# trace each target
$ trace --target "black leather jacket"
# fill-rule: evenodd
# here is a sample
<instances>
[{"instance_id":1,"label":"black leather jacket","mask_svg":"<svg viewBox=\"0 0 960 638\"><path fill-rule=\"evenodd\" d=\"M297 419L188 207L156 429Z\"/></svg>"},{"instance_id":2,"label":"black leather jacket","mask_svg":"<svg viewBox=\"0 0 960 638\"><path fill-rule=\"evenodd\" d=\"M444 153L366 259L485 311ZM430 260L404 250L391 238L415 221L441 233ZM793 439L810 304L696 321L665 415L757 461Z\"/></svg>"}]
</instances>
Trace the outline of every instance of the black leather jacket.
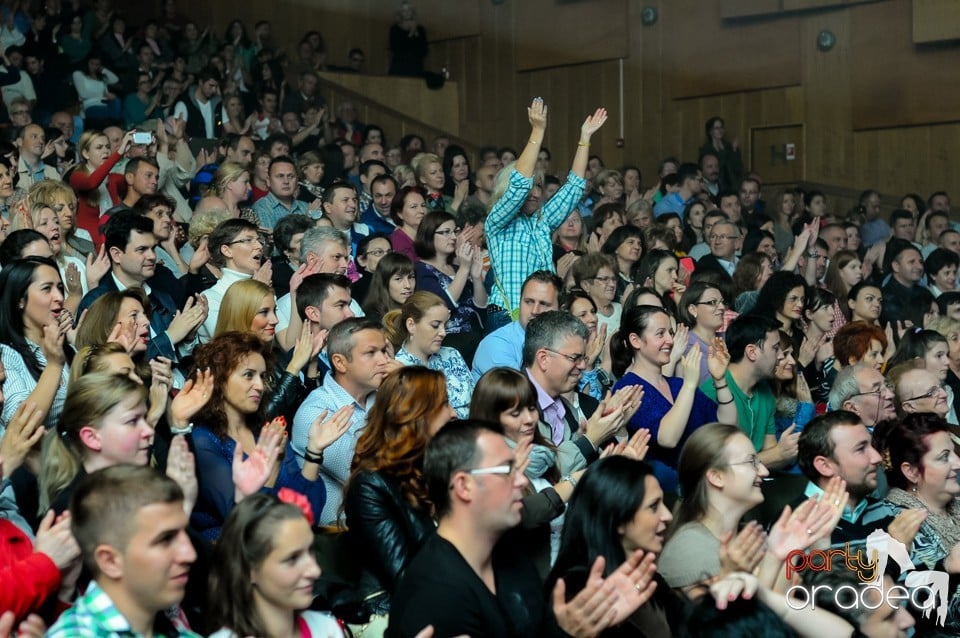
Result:
<instances>
[{"instance_id":1,"label":"black leather jacket","mask_svg":"<svg viewBox=\"0 0 960 638\"><path fill-rule=\"evenodd\" d=\"M366 608L371 613L386 614L389 609L389 601L403 572L422 545L437 529L429 513L413 508L401 493L397 482L391 477L379 472L362 472L349 482L345 496L344 507L350 543L354 556L359 557L360 566L359 595L367 601Z\"/></svg>"}]
</instances>

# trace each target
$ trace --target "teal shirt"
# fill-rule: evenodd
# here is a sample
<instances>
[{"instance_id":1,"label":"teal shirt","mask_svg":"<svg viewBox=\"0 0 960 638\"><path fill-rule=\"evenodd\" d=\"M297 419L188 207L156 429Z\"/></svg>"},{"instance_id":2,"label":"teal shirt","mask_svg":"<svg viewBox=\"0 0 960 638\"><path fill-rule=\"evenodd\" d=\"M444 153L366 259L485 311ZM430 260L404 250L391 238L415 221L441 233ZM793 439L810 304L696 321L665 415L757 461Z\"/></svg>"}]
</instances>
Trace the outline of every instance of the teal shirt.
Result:
<instances>
[{"instance_id":1,"label":"teal shirt","mask_svg":"<svg viewBox=\"0 0 960 638\"><path fill-rule=\"evenodd\" d=\"M854 524L858 522L867 508L868 503L866 498L861 498L856 507L851 511L849 504L845 505L842 515L842 519L847 522ZM808 498L815 496L821 498L825 491L812 482L808 482L803 494Z\"/></svg>"},{"instance_id":2,"label":"teal shirt","mask_svg":"<svg viewBox=\"0 0 960 638\"><path fill-rule=\"evenodd\" d=\"M776 399L768 383L762 382L754 387L752 396L748 396L741 390L728 369L725 375L737 409L739 427L749 437L758 453L762 449L766 435L776 436L775 419ZM716 389L712 379L708 379L700 386L700 390L713 400L717 400Z\"/></svg>"}]
</instances>

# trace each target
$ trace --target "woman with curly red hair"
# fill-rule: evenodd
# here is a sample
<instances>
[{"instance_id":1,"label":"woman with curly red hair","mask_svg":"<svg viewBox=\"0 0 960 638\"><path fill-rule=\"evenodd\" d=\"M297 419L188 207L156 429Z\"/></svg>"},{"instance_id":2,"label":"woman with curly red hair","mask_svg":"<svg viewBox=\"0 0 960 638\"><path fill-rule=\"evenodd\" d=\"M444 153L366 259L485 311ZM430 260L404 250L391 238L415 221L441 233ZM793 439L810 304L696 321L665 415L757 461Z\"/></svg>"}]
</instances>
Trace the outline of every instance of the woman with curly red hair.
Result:
<instances>
[{"instance_id":1,"label":"woman with curly red hair","mask_svg":"<svg viewBox=\"0 0 960 638\"><path fill-rule=\"evenodd\" d=\"M457 415L448 403L444 374L420 366L407 366L394 371L383 380L363 431L356 445L351 474L345 492L344 509L352 546L362 562L359 589L365 605L364 611L374 616L370 623L386 622L391 597L400 576L424 541L434 532L433 506L428 497L422 467L427 445L432 436Z\"/></svg>"},{"instance_id":2,"label":"woman with curly red hair","mask_svg":"<svg viewBox=\"0 0 960 638\"><path fill-rule=\"evenodd\" d=\"M199 491L197 502L191 517L192 525L208 539L216 540L225 519L237 502L264 487L271 491L275 488L288 487L307 496L314 511L321 512L326 499L325 487L319 475L324 450L349 428L351 408L342 408L325 421L326 413L321 413L310 428L303 467L299 467L291 447L286 443L285 418L279 417L268 423L264 423L263 402L271 346L249 332L226 332L194 350L194 365L197 370L210 370L214 379L212 397L197 415L193 430ZM243 461L263 468L262 481L235 480L239 476L233 466Z\"/></svg>"},{"instance_id":3,"label":"woman with curly red hair","mask_svg":"<svg viewBox=\"0 0 960 638\"><path fill-rule=\"evenodd\" d=\"M885 332L878 326L861 321L854 321L846 324L837 331L833 341L836 368L854 365L861 362L881 370L884 364L888 341Z\"/></svg>"}]
</instances>

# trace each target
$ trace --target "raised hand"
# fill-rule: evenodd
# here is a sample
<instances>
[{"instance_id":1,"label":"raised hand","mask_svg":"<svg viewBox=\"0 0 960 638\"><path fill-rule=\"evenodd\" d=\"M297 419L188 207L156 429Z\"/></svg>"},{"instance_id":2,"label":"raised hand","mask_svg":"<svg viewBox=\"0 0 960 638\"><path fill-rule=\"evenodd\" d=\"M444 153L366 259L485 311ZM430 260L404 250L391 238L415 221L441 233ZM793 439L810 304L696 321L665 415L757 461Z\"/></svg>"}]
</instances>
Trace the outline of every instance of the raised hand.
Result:
<instances>
[{"instance_id":1,"label":"raised hand","mask_svg":"<svg viewBox=\"0 0 960 638\"><path fill-rule=\"evenodd\" d=\"M128 354L132 354L137 344L138 339L135 321L129 322L125 326L122 321L118 321L108 337L107 342L119 343L125 349Z\"/></svg>"},{"instance_id":2,"label":"raised hand","mask_svg":"<svg viewBox=\"0 0 960 638\"><path fill-rule=\"evenodd\" d=\"M915 509L907 509L901 510L888 527L887 531L891 538L893 538L904 544L909 552L921 525L930 512L924 508L917 508Z\"/></svg>"},{"instance_id":3,"label":"raised hand","mask_svg":"<svg viewBox=\"0 0 960 638\"><path fill-rule=\"evenodd\" d=\"M67 264L66 273L66 287L68 296L82 296L83 292L83 284L81 280L80 272L76 264L71 262Z\"/></svg>"},{"instance_id":4,"label":"raised hand","mask_svg":"<svg viewBox=\"0 0 960 638\"><path fill-rule=\"evenodd\" d=\"M586 354L588 358L588 368L592 368L596 361L603 351L606 342L607 328L607 324L600 324L595 334L591 336L587 344L586 350Z\"/></svg>"},{"instance_id":5,"label":"raised hand","mask_svg":"<svg viewBox=\"0 0 960 638\"><path fill-rule=\"evenodd\" d=\"M67 328L61 324L57 325L53 325L47 324L43 326L42 331L43 336L39 345L46 361L50 364L63 365L65 362L65 356L63 346Z\"/></svg>"},{"instance_id":6,"label":"raised hand","mask_svg":"<svg viewBox=\"0 0 960 638\"><path fill-rule=\"evenodd\" d=\"M209 368L196 372L196 380L188 379L181 390L170 403L170 421L173 426L182 429L188 425L191 418L205 406L212 396L214 381L214 376Z\"/></svg>"},{"instance_id":7,"label":"raised hand","mask_svg":"<svg viewBox=\"0 0 960 638\"><path fill-rule=\"evenodd\" d=\"M730 361L730 356L724 341L721 337L717 337L709 348L707 365L709 374L716 381L721 381L723 380Z\"/></svg>"},{"instance_id":8,"label":"raised hand","mask_svg":"<svg viewBox=\"0 0 960 638\"><path fill-rule=\"evenodd\" d=\"M252 278L265 284L272 285L272 262L267 258L261 265L254 274Z\"/></svg>"},{"instance_id":9,"label":"raised hand","mask_svg":"<svg viewBox=\"0 0 960 638\"><path fill-rule=\"evenodd\" d=\"M721 569L721 574L743 571L752 572L763 558L767 538L761 526L755 520L747 524L734 536L733 532L727 532L720 540L720 548L719 552Z\"/></svg>"},{"instance_id":10,"label":"raised hand","mask_svg":"<svg viewBox=\"0 0 960 638\"><path fill-rule=\"evenodd\" d=\"M235 487L235 502L239 502L244 498L260 490L267 482L273 473L279 461L279 453L286 434L280 419L276 419L262 428L259 439L253 452L244 459L242 447L237 443L234 453L232 465L232 477Z\"/></svg>"},{"instance_id":11,"label":"raised hand","mask_svg":"<svg viewBox=\"0 0 960 638\"><path fill-rule=\"evenodd\" d=\"M309 430L307 447L311 452L320 453L346 433L350 426L353 413L353 405L348 405L339 409L327 419L327 411L323 411L312 423Z\"/></svg>"},{"instance_id":12,"label":"raised hand","mask_svg":"<svg viewBox=\"0 0 960 638\"><path fill-rule=\"evenodd\" d=\"M9 423L5 433L0 442L0 459L2 459L2 477L8 478L20 467L30 451L41 441L46 430L42 424L44 412L38 409L34 403L25 401L18 407Z\"/></svg>"},{"instance_id":13,"label":"raised hand","mask_svg":"<svg viewBox=\"0 0 960 638\"><path fill-rule=\"evenodd\" d=\"M623 447L617 450L615 453L636 460L643 460L648 452L651 435L649 430L645 428L640 428L631 436L629 440L623 443Z\"/></svg>"},{"instance_id":14,"label":"raised hand","mask_svg":"<svg viewBox=\"0 0 960 638\"><path fill-rule=\"evenodd\" d=\"M686 352L689 341L689 330L685 324L678 323L674 337L674 343L671 349L670 359L675 362L680 360Z\"/></svg>"},{"instance_id":15,"label":"raised hand","mask_svg":"<svg viewBox=\"0 0 960 638\"><path fill-rule=\"evenodd\" d=\"M171 441L167 462L166 475L179 485L184 494L183 508L189 516L198 497L198 486L194 456L189 447L183 435L176 435Z\"/></svg>"},{"instance_id":16,"label":"raised hand","mask_svg":"<svg viewBox=\"0 0 960 638\"><path fill-rule=\"evenodd\" d=\"M586 137L587 141L598 130L599 130L606 121L608 116L607 112L605 108L599 107L592 115L588 115L581 127L581 137Z\"/></svg>"},{"instance_id":17,"label":"raised hand","mask_svg":"<svg viewBox=\"0 0 960 638\"><path fill-rule=\"evenodd\" d=\"M798 452L798 444L800 433L795 433L797 423L793 423L782 433L777 444L781 458L791 462L796 459Z\"/></svg>"},{"instance_id":18,"label":"raised hand","mask_svg":"<svg viewBox=\"0 0 960 638\"><path fill-rule=\"evenodd\" d=\"M700 369L702 357L702 350L698 347L692 347L681 360L684 384L691 384L695 386L699 385L700 377Z\"/></svg>"},{"instance_id":19,"label":"raised hand","mask_svg":"<svg viewBox=\"0 0 960 638\"><path fill-rule=\"evenodd\" d=\"M208 238L204 237L199 243L189 263L189 271L194 274L197 274L203 266L209 262L210 256Z\"/></svg>"},{"instance_id":20,"label":"raised hand","mask_svg":"<svg viewBox=\"0 0 960 638\"><path fill-rule=\"evenodd\" d=\"M70 529L70 516L69 511L62 513L58 518L53 511L49 510L42 520L38 529L34 546L34 551L46 554L59 569L63 570L73 564L80 557L80 549Z\"/></svg>"},{"instance_id":21,"label":"raised hand","mask_svg":"<svg viewBox=\"0 0 960 638\"><path fill-rule=\"evenodd\" d=\"M753 574L742 571L730 574L726 577L711 584L710 591L716 602L717 609L723 610L727 608L728 602L738 598L751 599L759 589L759 580Z\"/></svg>"},{"instance_id":22,"label":"raised hand","mask_svg":"<svg viewBox=\"0 0 960 638\"><path fill-rule=\"evenodd\" d=\"M149 409L146 419L151 425L155 427L164 413L166 412L169 400L169 394L172 387L172 362L164 357L157 357L149 362L151 370L151 386L149 392Z\"/></svg>"},{"instance_id":23,"label":"raised hand","mask_svg":"<svg viewBox=\"0 0 960 638\"><path fill-rule=\"evenodd\" d=\"M541 98L537 97L532 100L530 107L528 107L528 120L533 130L542 132L546 129L547 123L547 116L548 108Z\"/></svg>"}]
</instances>

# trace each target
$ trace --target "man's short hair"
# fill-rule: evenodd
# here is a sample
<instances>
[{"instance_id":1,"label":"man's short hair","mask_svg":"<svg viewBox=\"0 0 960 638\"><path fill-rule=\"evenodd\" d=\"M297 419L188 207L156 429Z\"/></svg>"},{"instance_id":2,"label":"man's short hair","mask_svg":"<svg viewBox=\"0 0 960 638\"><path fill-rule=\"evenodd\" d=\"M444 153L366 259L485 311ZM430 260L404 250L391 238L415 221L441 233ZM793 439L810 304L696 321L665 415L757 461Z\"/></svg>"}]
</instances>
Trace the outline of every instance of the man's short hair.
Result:
<instances>
[{"instance_id":1,"label":"man's short hair","mask_svg":"<svg viewBox=\"0 0 960 638\"><path fill-rule=\"evenodd\" d=\"M350 245L350 241L346 233L329 226L314 226L305 232L301 244L301 260L309 253L319 255L322 248L323 244L330 242L339 244L349 251Z\"/></svg>"},{"instance_id":2,"label":"man's short hair","mask_svg":"<svg viewBox=\"0 0 960 638\"><path fill-rule=\"evenodd\" d=\"M291 157L286 155L281 155L283 156L278 156L272 159L270 162L268 170L268 175L272 175L272 170L275 165L280 164L290 164L296 171L296 163Z\"/></svg>"},{"instance_id":3,"label":"man's short hair","mask_svg":"<svg viewBox=\"0 0 960 638\"><path fill-rule=\"evenodd\" d=\"M259 232L257 225L244 219L236 218L230 218L217 225L210 234L208 238L208 245L211 262L218 267L224 267L226 260L221 251L222 246L226 245L235 240L238 235L243 231L248 230L257 233ZM152 233L152 220L151 223L151 231Z\"/></svg>"},{"instance_id":4,"label":"man's short hair","mask_svg":"<svg viewBox=\"0 0 960 638\"><path fill-rule=\"evenodd\" d=\"M121 464L96 471L84 476L79 482L72 496L70 507L72 533L79 544L85 565L95 578L100 573L95 558L96 547L105 543L123 552L134 531L134 522L137 512L144 507L155 504L177 503L184 501L184 494L177 483L152 467Z\"/></svg>"},{"instance_id":5,"label":"man's short hair","mask_svg":"<svg viewBox=\"0 0 960 638\"><path fill-rule=\"evenodd\" d=\"M946 211L935 210L933 211L929 211L926 215L924 223L924 227L928 230L930 230L932 220L939 217L949 220L949 215Z\"/></svg>"},{"instance_id":6,"label":"man's short hair","mask_svg":"<svg viewBox=\"0 0 960 638\"><path fill-rule=\"evenodd\" d=\"M798 443L798 463L805 476L812 482L816 482L821 476L814 466L815 457L822 456L832 459L835 449L835 445L831 438L830 433L834 427L857 425L861 423L859 416L852 412L845 410L837 410L816 417L807 424L800 435Z\"/></svg>"},{"instance_id":7,"label":"man's short hair","mask_svg":"<svg viewBox=\"0 0 960 638\"><path fill-rule=\"evenodd\" d=\"M905 219L913 221L913 216L911 212L904 209L896 209L891 212L889 219L890 226L894 226L899 220Z\"/></svg>"},{"instance_id":8,"label":"man's short hair","mask_svg":"<svg viewBox=\"0 0 960 638\"><path fill-rule=\"evenodd\" d=\"M379 160L373 159L364 161L360 166L359 171L360 175L368 176L369 171L373 168L378 166L382 168L386 172L384 173L389 173L389 170L385 163Z\"/></svg>"},{"instance_id":9,"label":"man's short hair","mask_svg":"<svg viewBox=\"0 0 960 638\"><path fill-rule=\"evenodd\" d=\"M841 410L845 402L860 394L859 382L857 376L860 371L868 369L874 369L873 366L861 362L852 366L846 365L838 372L828 394L828 401L827 405L829 410Z\"/></svg>"},{"instance_id":10,"label":"man's short hair","mask_svg":"<svg viewBox=\"0 0 960 638\"><path fill-rule=\"evenodd\" d=\"M335 198L336 191L342 189L347 189L352 191L355 196L358 196L357 189L355 185L345 180L337 179L324 190L322 197L322 204L332 204Z\"/></svg>"},{"instance_id":11,"label":"man's short hair","mask_svg":"<svg viewBox=\"0 0 960 638\"><path fill-rule=\"evenodd\" d=\"M205 83L210 80L216 80L217 82L222 84L222 77L218 69L210 65L209 65L200 70L197 77L197 84L199 85Z\"/></svg>"},{"instance_id":12,"label":"man's short hair","mask_svg":"<svg viewBox=\"0 0 960 638\"><path fill-rule=\"evenodd\" d=\"M141 164L146 164L151 166L158 170L159 170L159 166L156 160L146 157L135 157L128 160L124 169L124 175L135 175L139 169Z\"/></svg>"},{"instance_id":13,"label":"man's short hair","mask_svg":"<svg viewBox=\"0 0 960 638\"><path fill-rule=\"evenodd\" d=\"M153 221L132 210L126 210L113 213L103 227L102 232L104 236L104 245L107 251L117 246L124 253L134 231L151 235L153 231Z\"/></svg>"},{"instance_id":14,"label":"man's short hair","mask_svg":"<svg viewBox=\"0 0 960 638\"><path fill-rule=\"evenodd\" d=\"M910 250L915 251L922 256L921 251L910 241L898 238L892 238L887 243L884 259L884 266L883 271L887 273L892 273L891 264L899 259L901 254Z\"/></svg>"},{"instance_id":15,"label":"man's short hair","mask_svg":"<svg viewBox=\"0 0 960 638\"><path fill-rule=\"evenodd\" d=\"M298 314L302 321L306 320L305 312L308 307L320 307L329 295L332 288L337 287L350 291L350 280L344 275L325 273L315 273L304 278L297 292L296 301Z\"/></svg>"},{"instance_id":16,"label":"man's short hair","mask_svg":"<svg viewBox=\"0 0 960 638\"><path fill-rule=\"evenodd\" d=\"M382 327L372 320L360 317L346 319L330 329L327 345L327 352L329 359L338 354L344 356L348 361L352 361L352 352L355 345L354 335L365 330L374 330L382 333Z\"/></svg>"},{"instance_id":17,"label":"man's short hair","mask_svg":"<svg viewBox=\"0 0 960 638\"><path fill-rule=\"evenodd\" d=\"M677 175L678 183L682 185L687 180L696 179L699 172L699 165L690 162L681 164L678 168Z\"/></svg>"},{"instance_id":18,"label":"man's short hair","mask_svg":"<svg viewBox=\"0 0 960 638\"><path fill-rule=\"evenodd\" d=\"M545 270L540 270L532 273L525 279L521 288L521 297L528 284L533 283L540 283L553 286L557 290L558 296L563 290L563 282L555 273Z\"/></svg>"},{"instance_id":19,"label":"man's short hair","mask_svg":"<svg viewBox=\"0 0 960 638\"><path fill-rule=\"evenodd\" d=\"M450 481L454 473L471 469L480 461L481 454L477 445L478 437L484 432L503 435L503 429L500 424L470 419L451 422L445 426L429 441L424 460L424 475L429 496L435 507L436 517L441 518L451 512Z\"/></svg>"},{"instance_id":20,"label":"man's short hair","mask_svg":"<svg viewBox=\"0 0 960 638\"><path fill-rule=\"evenodd\" d=\"M389 170L387 172L374 177L370 184L370 188L371 192L376 185L383 183L389 182L393 184L396 190L400 189L399 188L397 181L390 173Z\"/></svg>"},{"instance_id":21,"label":"man's short hair","mask_svg":"<svg viewBox=\"0 0 960 638\"><path fill-rule=\"evenodd\" d=\"M739 316L731 323L726 332L724 338L732 363L738 363L743 360L747 346L754 344L762 347L768 333L778 331L780 327L779 321L771 317L747 314Z\"/></svg>"},{"instance_id":22,"label":"man's short hair","mask_svg":"<svg viewBox=\"0 0 960 638\"><path fill-rule=\"evenodd\" d=\"M559 311L549 311L539 315L530 321L526 327L525 336L522 352L524 368L532 365L537 352L542 349L557 350L564 340L572 336L581 338L586 342L589 338L589 332L585 324L567 312Z\"/></svg>"}]
</instances>

